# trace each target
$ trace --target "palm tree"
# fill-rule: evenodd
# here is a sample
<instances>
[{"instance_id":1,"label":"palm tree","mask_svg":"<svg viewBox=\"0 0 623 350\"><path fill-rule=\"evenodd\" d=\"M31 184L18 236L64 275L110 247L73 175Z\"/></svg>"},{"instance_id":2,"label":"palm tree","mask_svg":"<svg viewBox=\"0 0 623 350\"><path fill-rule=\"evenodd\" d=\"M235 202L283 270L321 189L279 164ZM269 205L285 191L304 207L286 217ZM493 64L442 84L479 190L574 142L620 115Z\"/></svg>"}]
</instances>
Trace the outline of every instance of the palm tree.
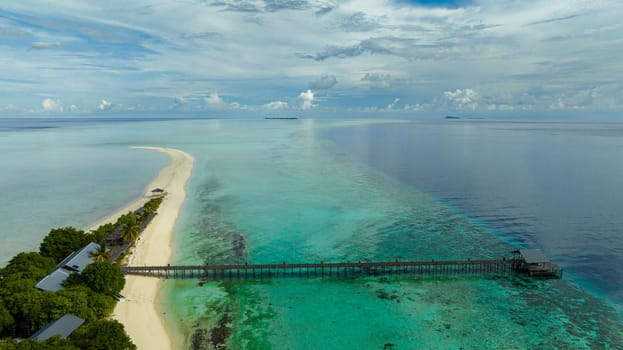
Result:
<instances>
[{"instance_id":1,"label":"palm tree","mask_svg":"<svg viewBox=\"0 0 623 350\"><path fill-rule=\"evenodd\" d=\"M100 262L105 262L109 260L110 258L110 253L105 244L101 244L98 249L90 253L90 257L94 260Z\"/></svg>"},{"instance_id":2,"label":"palm tree","mask_svg":"<svg viewBox=\"0 0 623 350\"><path fill-rule=\"evenodd\" d=\"M132 241L137 239L140 233L140 227L137 222L129 224L128 224L121 230L120 237L122 239L125 241Z\"/></svg>"}]
</instances>

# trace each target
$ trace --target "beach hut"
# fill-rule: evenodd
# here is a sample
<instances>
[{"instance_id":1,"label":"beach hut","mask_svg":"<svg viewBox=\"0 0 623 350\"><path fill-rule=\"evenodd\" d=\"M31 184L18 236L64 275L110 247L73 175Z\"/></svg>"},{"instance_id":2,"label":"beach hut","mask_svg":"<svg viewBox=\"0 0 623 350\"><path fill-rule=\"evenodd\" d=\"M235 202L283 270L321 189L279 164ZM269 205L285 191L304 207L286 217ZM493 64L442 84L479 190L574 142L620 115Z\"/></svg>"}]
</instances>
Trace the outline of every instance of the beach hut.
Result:
<instances>
[{"instance_id":1,"label":"beach hut","mask_svg":"<svg viewBox=\"0 0 623 350\"><path fill-rule=\"evenodd\" d=\"M153 196L159 196L165 193L164 189L159 188L156 188L151 191Z\"/></svg>"}]
</instances>

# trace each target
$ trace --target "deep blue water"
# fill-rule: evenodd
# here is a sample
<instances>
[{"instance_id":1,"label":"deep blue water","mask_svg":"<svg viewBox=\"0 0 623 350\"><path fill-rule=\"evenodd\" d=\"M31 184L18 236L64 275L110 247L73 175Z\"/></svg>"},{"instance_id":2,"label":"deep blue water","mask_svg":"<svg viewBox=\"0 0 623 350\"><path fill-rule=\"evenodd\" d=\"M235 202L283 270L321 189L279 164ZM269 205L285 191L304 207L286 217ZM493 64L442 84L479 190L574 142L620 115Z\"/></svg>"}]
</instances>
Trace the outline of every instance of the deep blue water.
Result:
<instances>
[{"instance_id":1,"label":"deep blue water","mask_svg":"<svg viewBox=\"0 0 623 350\"><path fill-rule=\"evenodd\" d=\"M374 169L403 183L433 195L459 212L494 230L497 235L517 247L541 248L551 260L563 265L567 273L566 277L621 306L623 302L623 196L623 124L455 121L372 124L323 130L323 135L351 156Z\"/></svg>"}]
</instances>

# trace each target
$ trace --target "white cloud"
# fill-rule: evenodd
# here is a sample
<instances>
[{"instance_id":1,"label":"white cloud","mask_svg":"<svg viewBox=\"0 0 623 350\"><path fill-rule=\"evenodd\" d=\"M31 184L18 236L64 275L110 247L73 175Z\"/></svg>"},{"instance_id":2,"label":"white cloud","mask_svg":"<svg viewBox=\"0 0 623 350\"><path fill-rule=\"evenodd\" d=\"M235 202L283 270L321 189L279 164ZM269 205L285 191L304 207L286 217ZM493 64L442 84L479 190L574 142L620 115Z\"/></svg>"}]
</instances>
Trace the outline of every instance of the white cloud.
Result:
<instances>
[{"instance_id":1,"label":"white cloud","mask_svg":"<svg viewBox=\"0 0 623 350\"><path fill-rule=\"evenodd\" d=\"M300 108L304 110L310 109L316 105L313 104L314 98L314 92L308 89L306 92L302 92L299 94Z\"/></svg>"},{"instance_id":2,"label":"white cloud","mask_svg":"<svg viewBox=\"0 0 623 350\"><path fill-rule=\"evenodd\" d=\"M361 81L366 82L371 88L380 89L386 89L392 87L392 79L390 74L384 73L366 73L361 79Z\"/></svg>"},{"instance_id":3,"label":"white cloud","mask_svg":"<svg viewBox=\"0 0 623 350\"><path fill-rule=\"evenodd\" d=\"M272 101L262 106L266 109L273 110L280 110L287 109L289 106L287 102L279 101Z\"/></svg>"},{"instance_id":4,"label":"white cloud","mask_svg":"<svg viewBox=\"0 0 623 350\"><path fill-rule=\"evenodd\" d=\"M395 108L395 106L399 103L400 99L399 98L395 98L391 103L387 105L387 109L391 109Z\"/></svg>"},{"instance_id":5,"label":"white cloud","mask_svg":"<svg viewBox=\"0 0 623 350\"><path fill-rule=\"evenodd\" d=\"M41 103L43 110L48 112L53 111L61 111L62 107L58 101L50 98L45 98Z\"/></svg>"},{"instance_id":6,"label":"white cloud","mask_svg":"<svg viewBox=\"0 0 623 350\"><path fill-rule=\"evenodd\" d=\"M445 100L444 106L463 110L466 109L475 110L478 106L479 95L476 91L470 88L464 89L457 89L454 91L445 91L443 94L444 102Z\"/></svg>"},{"instance_id":7,"label":"white cloud","mask_svg":"<svg viewBox=\"0 0 623 350\"><path fill-rule=\"evenodd\" d=\"M309 89L314 90L325 90L333 88L338 82L336 76L332 75L326 75L319 78L313 82L309 84Z\"/></svg>"},{"instance_id":8,"label":"white cloud","mask_svg":"<svg viewBox=\"0 0 623 350\"><path fill-rule=\"evenodd\" d=\"M623 2L616 0L538 0L534 1L492 0L455 1L453 6L421 6L418 2L375 0L349 1L319 0L261 1L222 1L206 6L204 1L177 2L148 0L135 11L115 11L128 4L120 0L111 0L101 4L70 1L51 2L5 1L2 5L4 11L13 14L0 31L13 43L26 43L26 51L22 45L5 45L0 54L4 74L1 82L0 105L15 104L19 109L43 111L39 99L29 100L22 96L32 96L41 91L54 91L54 98L60 101L76 101L83 108L88 105L81 96L103 96L140 110L167 110L204 111L208 109L242 109L253 101L272 101L273 97L308 90L328 96L326 107L358 109L369 103L384 107L395 95L403 98L398 108L410 110L416 106L484 110L546 111L555 108L587 107L593 110L607 112L623 110L620 85L611 72L622 72L623 55L616 41L623 36L623 26L619 17L623 10ZM296 95L289 101L289 108L311 108L319 100ZM121 106L104 103L88 110L117 109ZM478 91L479 97L470 96L468 88L455 91L455 87L470 87ZM577 91L595 89L595 93L577 97ZM217 86L227 93L224 99L215 91ZM532 96L534 103L523 102L524 96ZM174 97L192 95L173 102ZM267 108L261 103L254 108Z\"/></svg>"},{"instance_id":9,"label":"white cloud","mask_svg":"<svg viewBox=\"0 0 623 350\"><path fill-rule=\"evenodd\" d=\"M112 102L105 99L102 99L98 107L98 109L104 111L104 110L108 110L112 109L113 105Z\"/></svg>"},{"instance_id":10,"label":"white cloud","mask_svg":"<svg viewBox=\"0 0 623 350\"><path fill-rule=\"evenodd\" d=\"M74 112L78 110L79 110L78 106L74 105L76 104L71 104L69 107L69 111Z\"/></svg>"},{"instance_id":11,"label":"white cloud","mask_svg":"<svg viewBox=\"0 0 623 350\"><path fill-rule=\"evenodd\" d=\"M34 49L42 50L43 49L47 49L56 48L61 46L61 43L57 41L55 42L34 42L31 44L31 48Z\"/></svg>"},{"instance_id":12,"label":"white cloud","mask_svg":"<svg viewBox=\"0 0 623 350\"><path fill-rule=\"evenodd\" d=\"M211 106L221 106L225 105L225 103L223 99L219 96L218 92L213 92L205 99L206 103Z\"/></svg>"}]
</instances>

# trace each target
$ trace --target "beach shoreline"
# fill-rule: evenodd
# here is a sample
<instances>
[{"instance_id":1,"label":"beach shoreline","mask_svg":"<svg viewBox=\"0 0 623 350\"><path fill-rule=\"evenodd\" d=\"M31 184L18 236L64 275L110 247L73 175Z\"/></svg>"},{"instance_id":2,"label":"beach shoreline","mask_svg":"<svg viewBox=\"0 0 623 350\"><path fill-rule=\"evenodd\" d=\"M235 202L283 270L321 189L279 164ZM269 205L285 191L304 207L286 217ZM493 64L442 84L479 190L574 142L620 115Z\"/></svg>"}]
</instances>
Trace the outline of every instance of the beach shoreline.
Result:
<instances>
[{"instance_id":1,"label":"beach shoreline","mask_svg":"<svg viewBox=\"0 0 623 350\"><path fill-rule=\"evenodd\" d=\"M113 222L121 215L141 207L150 197L150 189L159 188L166 189L166 197L158 210L158 214L142 233L129 255L128 266L155 265L167 265L172 257L172 243L175 224L186 197L185 186L192 173L194 158L185 152L176 149L156 147L142 147L131 148L152 150L167 154L170 158L170 163L162 169L148 187L145 195L89 227L93 229L104 223ZM127 275L124 289L121 293L125 296L125 301L117 303L113 313L112 318L122 323L130 337L138 349L174 349L173 338L166 326L165 320L158 304L162 281L152 277L135 276Z\"/></svg>"}]
</instances>

